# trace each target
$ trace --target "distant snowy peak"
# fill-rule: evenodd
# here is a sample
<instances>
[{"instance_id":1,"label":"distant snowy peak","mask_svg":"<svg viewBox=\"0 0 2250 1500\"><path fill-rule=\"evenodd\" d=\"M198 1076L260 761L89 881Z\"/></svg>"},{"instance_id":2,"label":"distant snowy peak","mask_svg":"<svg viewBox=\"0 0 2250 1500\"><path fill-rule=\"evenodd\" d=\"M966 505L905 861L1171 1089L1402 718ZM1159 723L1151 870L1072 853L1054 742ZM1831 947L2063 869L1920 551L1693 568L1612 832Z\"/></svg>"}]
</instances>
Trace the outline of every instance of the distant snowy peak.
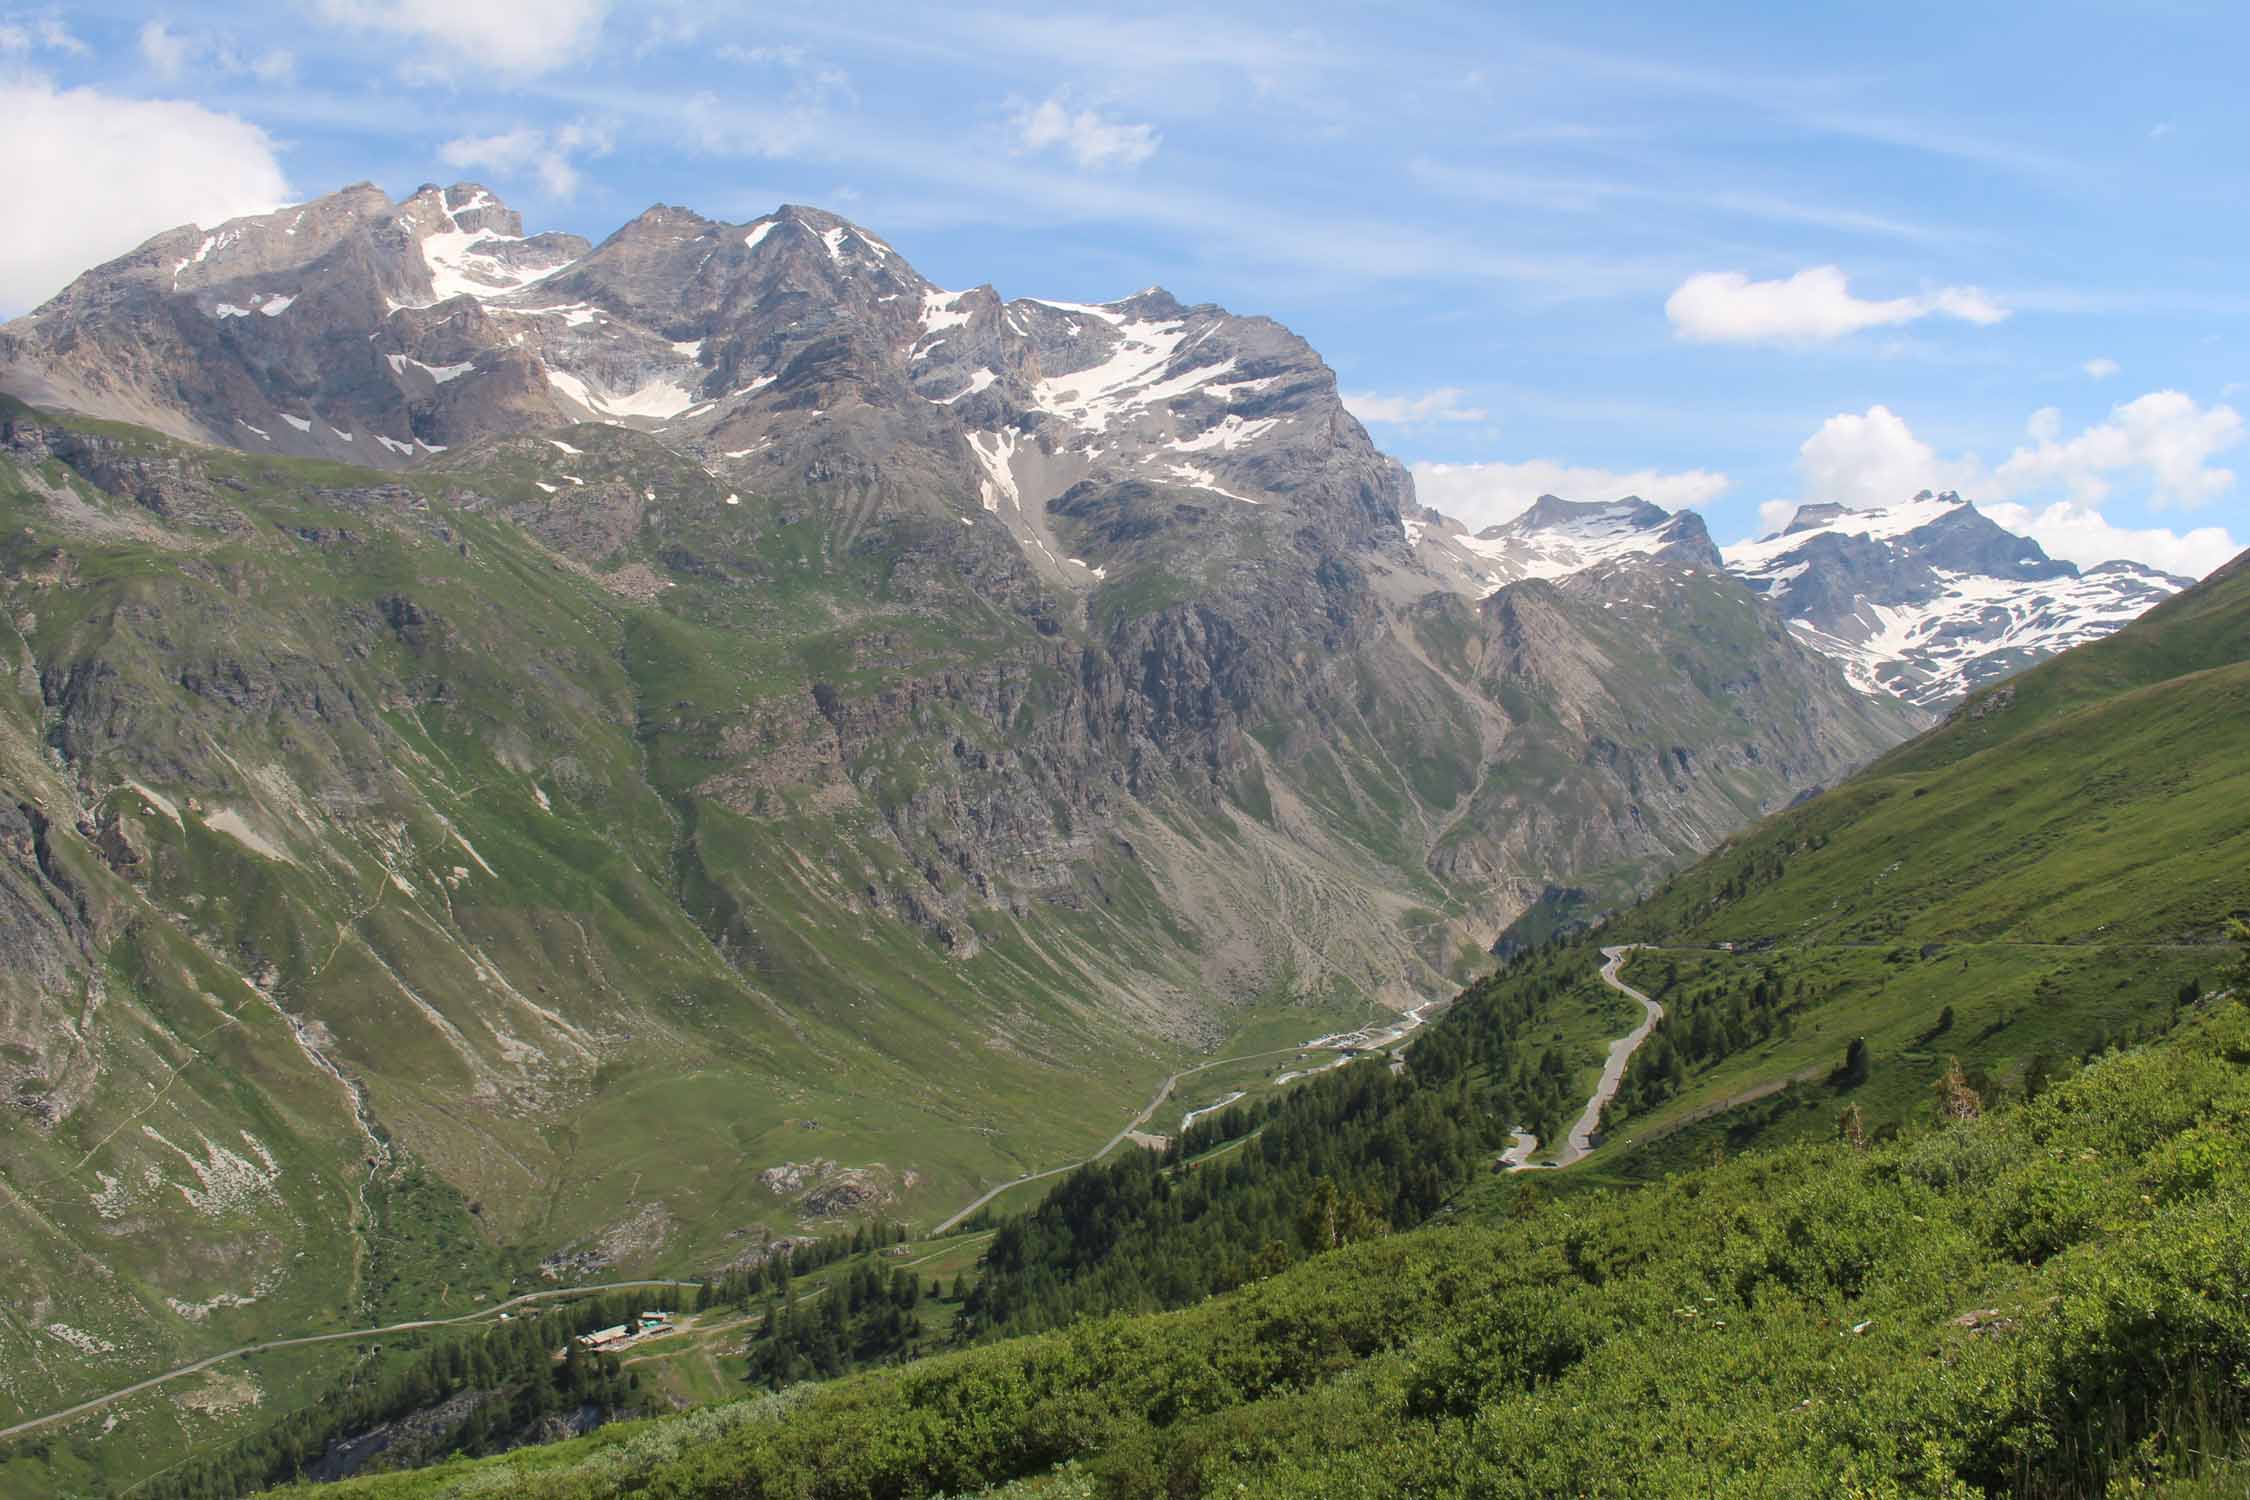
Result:
<instances>
[{"instance_id":1,"label":"distant snowy peak","mask_svg":"<svg viewBox=\"0 0 2250 1500\"><path fill-rule=\"evenodd\" d=\"M2077 571L2070 564L2049 559L2034 540L2008 532L1954 492L1923 492L1901 505L1860 511L1832 504L1800 506L1783 531L1724 550L1728 565L1747 576L1774 576L1813 558L1859 554L1871 558L1878 553L1893 559L1928 559L1947 566L2027 579L2056 577ZM1777 587L1785 588L1788 580L1776 578Z\"/></svg>"},{"instance_id":2,"label":"distant snowy peak","mask_svg":"<svg viewBox=\"0 0 2250 1500\"><path fill-rule=\"evenodd\" d=\"M1598 565L1639 558L1722 567L1722 559L1699 515L1691 511L1671 513L1634 495L1610 502L1573 502L1548 494L1515 518L1472 534L1455 522L1432 511L1405 523L1407 542L1424 565L1461 580L1465 591L1482 595L1526 578L1558 579Z\"/></svg>"},{"instance_id":3,"label":"distant snowy peak","mask_svg":"<svg viewBox=\"0 0 2250 1500\"><path fill-rule=\"evenodd\" d=\"M1893 693L1929 708L1945 705L1984 683L2111 632L2192 581L2124 560L2085 570L2046 555L2035 540L2010 533L1956 494L1923 492L1901 505L1863 511L1828 505L1801 506L1783 531L1725 549L1727 568L1775 605L1806 641L1839 660L1862 690Z\"/></svg>"},{"instance_id":4,"label":"distant snowy peak","mask_svg":"<svg viewBox=\"0 0 2250 1500\"><path fill-rule=\"evenodd\" d=\"M1524 579L1560 579L1641 561L1724 568L1777 610L1801 639L1837 661L1860 690L1941 708L1974 688L2071 647L2105 636L2192 581L2123 559L2086 569L2047 556L2036 541L2007 531L1957 494L1925 492L1897 505L1860 511L1833 504L1801 505L1781 532L1720 550L1694 511L1670 512L1637 497L1592 504L1545 495L1513 519L1475 533L1434 510L1408 510L1403 525L1407 547L1422 573L1457 592L1480 598Z\"/></svg>"}]
</instances>

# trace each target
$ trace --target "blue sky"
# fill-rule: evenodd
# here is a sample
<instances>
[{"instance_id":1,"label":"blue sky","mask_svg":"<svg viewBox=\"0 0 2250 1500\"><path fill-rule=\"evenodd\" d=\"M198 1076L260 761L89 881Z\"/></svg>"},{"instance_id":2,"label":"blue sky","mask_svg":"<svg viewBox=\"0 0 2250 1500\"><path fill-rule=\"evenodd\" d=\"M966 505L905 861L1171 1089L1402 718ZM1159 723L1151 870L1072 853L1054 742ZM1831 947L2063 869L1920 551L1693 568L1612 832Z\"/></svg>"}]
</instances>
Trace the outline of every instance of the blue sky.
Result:
<instances>
[{"instance_id":1,"label":"blue sky","mask_svg":"<svg viewBox=\"0 0 2250 1500\"><path fill-rule=\"evenodd\" d=\"M52 209L0 244L0 312L22 311L85 265L157 231L372 179L398 195L424 181L483 180L541 227L601 236L657 200L743 220L786 200L830 207L878 231L943 286L993 282L1004 294L1104 301L1147 285L1281 319L1323 351L1380 444L1414 465L1426 499L1478 523L1500 518L1545 488L1589 499L1628 489L1705 511L1722 542L1760 531L1800 498L1871 504L1949 485L2082 563L2117 554L2202 573L2250 540L2239 405L2250 402L2250 291L2240 267L2250 182L2237 164L2250 110L2238 78L2250 17L2230 5L1561 6L1398 5L1372 10L1261 4L1057 15L1052 10L869 4L613 5L607 0L341 0L153 6L79 0L65 9L0 11L0 100L15 123L17 190Z\"/></svg>"}]
</instances>

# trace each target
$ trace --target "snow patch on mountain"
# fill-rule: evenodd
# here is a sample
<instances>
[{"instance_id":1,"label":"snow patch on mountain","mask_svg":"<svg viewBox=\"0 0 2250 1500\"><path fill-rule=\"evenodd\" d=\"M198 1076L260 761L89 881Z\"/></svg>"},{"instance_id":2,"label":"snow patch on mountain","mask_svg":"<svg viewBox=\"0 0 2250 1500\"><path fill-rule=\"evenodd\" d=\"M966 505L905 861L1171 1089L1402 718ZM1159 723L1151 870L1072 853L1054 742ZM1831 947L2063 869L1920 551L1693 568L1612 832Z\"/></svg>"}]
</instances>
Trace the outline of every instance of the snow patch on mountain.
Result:
<instances>
[{"instance_id":1,"label":"snow patch on mountain","mask_svg":"<svg viewBox=\"0 0 2250 1500\"><path fill-rule=\"evenodd\" d=\"M489 193L479 192L457 208L446 204L440 194L436 204L450 227L420 237L419 247L431 281L433 296L429 306L463 295L482 300L520 290L553 276L573 262L567 259L530 271L515 269L491 253L487 246L523 242L525 237L461 227L460 217L473 211L501 206Z\"/></svg>"},{"instance_id":2,"label":"snow patch on mountain","mask_svg":"<svg viewBox=\"0 0 2250 1500\"><path fill-rule=\"evenodd\" d=\"M1231 413L1209 429L1191 438L1175 439L1169 446L1176 451L1191 452L1215 449L1229 451L1252 443L1261 435L1279 425L1280 418L1267 418L1248 420Z\"/></svg>"},{"instance_id":3,"label":"snow patch on mountain","mask_svg":"<svg viewBox=\"0 0 2250 1500\"><path fill-rule=\"evenodd\" d=\"M961 309L956 306L967 293L931 289L924 294L920 322L925 338L968 323L973 318L973 309Z\"/></svg>"},{"instance_id":4,"label":"snow patch on mountain","mask_svg":"<svg viewBox=\"0 0 2250 1500\"><path fill-rule=\"evenodd\" d=\"M987 476L980 482L980 497L986 511L999 512L999 500L1003 495L1020 509L1021 503L1019 488L1013 472L1013 461L1019 434L1013 431L995 433L969 433L965 435L971 450Z\"/></svg>"},{"instance_id":5,"label":"snow patch on mountain","mask_svg":"<svg viewBox=\"0 0 2250 1500\"><path fill-rule=\"evenodd\" d=\"M1204 387L1235 367L1232 356L1210 365L1191 366L1166 374L1215 330L1212 324L1191 335L1186 321L1154 322L1112 315L1117 341L1109 356L1098 365L1040 380L1032 389L1034 405L1086 432L1106 432L1117 419L1136 410L1156 406Z\"/></svg>"},{"instance_id":6,"label":"snow patch on mountain","mask_svg":"<svg viewBox=\"0 0 2250 1500\"><path fill-rule=\"evenodd\" d=\"M991 369L979 368L969 373L969 385L950 396L939 398L926 398L939 405L951 405L994 384L998 378Z\"/></svg>"},{"instance_id":7,"label":"snow patch on mountain","mask_svg":"<svg viewBox=\"0 0 2250 1500\"><path fill-rule=\"evenodd\" d=\"M1172 476L1197 488L1244 503L1256 505L1264 503L1253 497L1230 491L1220 486L1215 475L1211 470L1188 464L1174 464L1168 469Z\"/></svg>"},{"instance_id":8,"label":"snow patch on mountain","mask_svg":"<svg viewBox=\"0 0 2250 1500\"><path fill-rule=\"evenodd\" d=\"M579 376L550 367L546 375L551 386L599 417L614 423L629 418L660 420L676 416L698 407L698 394L674 380L660 376L631 391L615 394L599 392Z\"/></svg>"}]
</instances>

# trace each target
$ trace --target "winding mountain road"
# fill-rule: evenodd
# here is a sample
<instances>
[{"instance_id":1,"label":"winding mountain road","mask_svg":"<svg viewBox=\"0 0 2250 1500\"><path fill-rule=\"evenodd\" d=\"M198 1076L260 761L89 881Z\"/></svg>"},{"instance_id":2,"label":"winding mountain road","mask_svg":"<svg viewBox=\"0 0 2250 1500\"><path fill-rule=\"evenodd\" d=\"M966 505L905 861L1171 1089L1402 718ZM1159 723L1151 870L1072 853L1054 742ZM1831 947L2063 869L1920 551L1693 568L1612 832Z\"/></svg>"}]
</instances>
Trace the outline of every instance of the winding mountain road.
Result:
<instances>
[{"instance_id":1,"label":"winding mountain road","mask_svg":"<svg viewBox=\"0 0 2250 1500\"><path fill-rule=\"evenodd\" d=\"M1333 1034L1292 1046L1217 1059L1181 1070L1167 1077L1147 1106L1089 1157L998 1184L930 1230L932 1237L946 1233L1000 1195L1017 1186L1066 1173L1105 1157L1157 1113L1181 1080L1201 1072L1246 1061L1310 1051L1344 1048L1355 1054L1388 1051L1428 1021L1427 1012L1449 1002L1426 1001L1387 1023L1371 1023L1352 1032ZM1302 1074L1290 1073L1275 1082L1285 1082ZM1324 1072L1329 1065L1306 1072ZM1191 1118L1209 1111L1191 1111Z\"/></svg>"},{"instance_id":2,"label":"winding mountain road","mask_svg":"<svg viewBox=\"0 0 2250 1500\"><path fill-rule=\"evenodd\" d=\"M990 1189L963 1208L934 1226L930 1232L932 1236L945 1234L995 1198L1015 1187L1065 1173L1103 1158L1117 1147L1133 1132L1152 1119L1182 1079L1212 1068L1261 1058L1295 1053L1306 1049L1301 1045L1225 1058L1181 1070L1167 1077L1147 1106L1089 1157L1004 1182Z\"/></svg>"},{"instance_id":3,"label":"winding mountain road","mask_svg":"<svg viewBox=\"0 0 2250 1500\"><path fill-rule=\"evenodd\" d=\"M1626 944L1602 948L1605 963L1599 975L1604 984L1643 1005L1645 1018L1636 1029L1611 1044L1597 1087L1551 1162L1532 1164L1528 1159L1538 1144L1535 1137L1519 1132L1501 1159L1512 1170L1558 1170L1573 1165L1593 1150L1593 1137L1603 1110L1616 1094L1632 1056L1652 1033L1664 1013L1662 1005L1622 981L1620 973L1627 956L1642 944Z\"/></svg>"}]
</instances>

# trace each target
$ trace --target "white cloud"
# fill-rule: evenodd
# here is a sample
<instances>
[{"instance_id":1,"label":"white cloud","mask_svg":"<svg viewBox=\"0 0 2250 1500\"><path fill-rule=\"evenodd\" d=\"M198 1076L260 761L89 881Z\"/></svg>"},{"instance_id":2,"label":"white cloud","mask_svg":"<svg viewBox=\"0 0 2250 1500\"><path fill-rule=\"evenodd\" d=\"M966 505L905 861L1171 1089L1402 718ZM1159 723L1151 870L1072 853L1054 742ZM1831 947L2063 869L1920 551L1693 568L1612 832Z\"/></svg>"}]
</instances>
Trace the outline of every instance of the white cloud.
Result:
<instances>
[{"instance_id":1,"label":"white cloud","mask_svg":"<svg viewBox=\"0 0 2250 1500\"><path fill-rule=\"evenodd\" d=\"M1011 121L1020 150L1040 152L1058 148L1084 169L1137 166L1154 155L1162 140L1154 126L1105 118L1090 108L1073 113L1057 95L1017 111Z\"/></svg>"},{"instance_id":2,"label":"white cloud","mask_svg":"<svg viewBox=\"0 0 2250 1500\"><path fill-rule=\"evenodd\" d=\"M1347 393L1341 397L1342 403L1351 414L1363 422L1410 426L1434 422L1471 422L1484 420L1487 414L1483 408L1466 407L1461 404L1464 393L1460 388L1442 387L1418 396Z\"/></svg>"},{"instance_id":3,"label":"white cloud","mask_svg":"<svg viewBox=\"0 0 2250 1500\"><path fill-rule=\"evenodd\" d=\"M2121 372L2121 367L2116 360L2106 357L2095 357L2084 362L2081 368L2086 375L2097 380L2110 378Z\"/></svg>"},{"instance_id":4,"label":"white cloud","mask_svg":"<svg viewBox=\"0 0 2250 1500\"><path fill-rule=\"evenodd\" d=\"M0 312L27 307L58 291L83 269L124 253L154 233L188 222L211 224L232 216L271 209L291 197L271 141L253 124L185 101L125 99L90 87L58 91L45 77L21 76L0 81L0 118L7 119L15 193L41 210L19 218L16 230L0 237Z\"/></svg>"},{"instance_id":5,"label":"white cloud","mask_svg":"<svg viewBox=\"0 0 2250 1500\"><path fill-rule=\"evenodd\" d=\"M2074 502L2095 502L2107 496L2117 473L2145 474L2154 504L2198 508L2233 488L2233 471L2212 466L2211 459L2243 440L2243 420L2231 405L2202 406L2182 392L2167 390L2150 393L2113 408L2109 419L2064 439L2058 414L2050 408L2034 414L2027 428L2033 443L2017 449L1993 474L1993 488L2004 496L2061 486Z\"/></svg>"},{"instance_id":6,"label":"white cloud","mask_svg":"<svg viewBox=\"0 0 2250 1500\"><path fill-rule=\"evenodd\" d=\"M393 34L419 46L411 71L434 78L496 71L520 77L552 72L584 55L599 34L610 8L610 0L318 0L318 12L330 21L349 27Z\"/></svg>"},{"instance_id":7,"label":"white cloud","mask_svg":"<svg viewBox=\"0 0 2250 1500\"><path fill-rule=\"evenodd\" d=\"M1922 488L1976 490L1998 500L2059 491L2082 505L2105 499L2120 475L2145 480L2153 504L2197 508L2232 489L2234 472L2213 466L2212 458L2242 441L2245 424L2231 405L2202 406L2182 392L2158 390L2112 408L2108 419L2066 437L2061 411L2050 407L2033 412L2025 426L2029 440L1989 473L1973 454L1947 459L1913 434L1903 419L1882 405L1829 418L1801 447L1798 466L1807 497L1861 507L1895 503Z\"/></svg>"},{"instance_id":8,"label":"white cloud","mask_svg":"<svg viewBox=\"0 0 2250 1500\"><path fill-rule=\"evenodd\" d=\"M1759 507L1760 535L1776 534L1786 527L1795 514L1800 502L1795 500L1778 499L1762 502Z\"/></svg>"},{"instance_id":9,"label":"white cloud","mask_svg":"<svg viewBox=\"0 0 2250 1500\"><path fill-rule=\"evenodd\" d=\"M612 143L608 131L579 122L549 132L524 125L492 136L456 138L441 145L440 156L450 167L506 173L532 170L548 193L559 198L573 197L580 183L580 171L572 158L577 155L607 155Z\"/></svg>"},{"instance_id":10,"label":"white cloud","mask_svg":"<svg viewBox=\"0 0 2250 1500\"><path fill-rule=\"evenodd\" d=\"M1807 500L1840 503L1856 509L1897 504L1923 489L1957 489L1973 483L1981 469L1973 456L1947 461L1913 434L1906 423L1886 406L1876 405L1863 414L1842 413L1828 419L1800 448L1798 468Z\"/></svg>"},{"instance_id":11,"label":"white cloud","mask_svg":"<svg viewBox=\"0 0 2250 1500\"><path fill-rule=\"evenodd\" d=\"M1687 278L1666 301L1666 312L1677 336L1697 341L1802 343L1829 342L1868 328L1904 324L1937 314L1984 326L2007 318L2008 312L1974 287L1948 287L1914 296L1880 300L1860 299L1850 293L1846 275L1834 265L1805 269L1785 279L1754 281L1741 272L1705 272Z\"/></svg>"},{"instance_id":12,"label":"white cloud","mask_svg":"<svg viewBox=\"0 0 2250 1500\"><path fill-rule=\"evenodd\" d=\"M2011 502L1982 503L1979 508L2004 528L2034 538L2048 554L2086 566L2117 559L2128 559L2187 576L2202 577L2239 553L2244 546L2223 527L2200 527L2183 533L2164 528L2135 529L2115 526L2098 511L2073 501L2058 501L2037 510Z\"/></svg>"},{"instance_id":13,"label":"white cloud","mask_svg":"<svg viewBox=\"0 0 2250 1500\"><path fill-rule=\"evenodd\" d=\"M1515 517L1548 492L1573 500L1607 501L1633 494L1672 510L1707 503L1731 485L1727 475L1702 470L1668 473L1648 469L1624 472L1536 459L1520 463L1495 462L1460 464L1421 462L1411 466L1420 501L1479 529Z\"/></svg>"},{"instance_id":14,"label":"white cloud","mask_svg":"<svg viewBox=\"0 0 2250 1500\"><path fill-rule=\"evenodd\" d=\"M294 54L282 49L273 49L253 57L243 55L231 43L175 32L161 18L145 22L137 36L139 52L151 71L164 80L177 81L188 68L207 56L214 67L229 75L251 75L263 82L276 83L292 77L296 68Z\"/></svg>"}]
</instances>

